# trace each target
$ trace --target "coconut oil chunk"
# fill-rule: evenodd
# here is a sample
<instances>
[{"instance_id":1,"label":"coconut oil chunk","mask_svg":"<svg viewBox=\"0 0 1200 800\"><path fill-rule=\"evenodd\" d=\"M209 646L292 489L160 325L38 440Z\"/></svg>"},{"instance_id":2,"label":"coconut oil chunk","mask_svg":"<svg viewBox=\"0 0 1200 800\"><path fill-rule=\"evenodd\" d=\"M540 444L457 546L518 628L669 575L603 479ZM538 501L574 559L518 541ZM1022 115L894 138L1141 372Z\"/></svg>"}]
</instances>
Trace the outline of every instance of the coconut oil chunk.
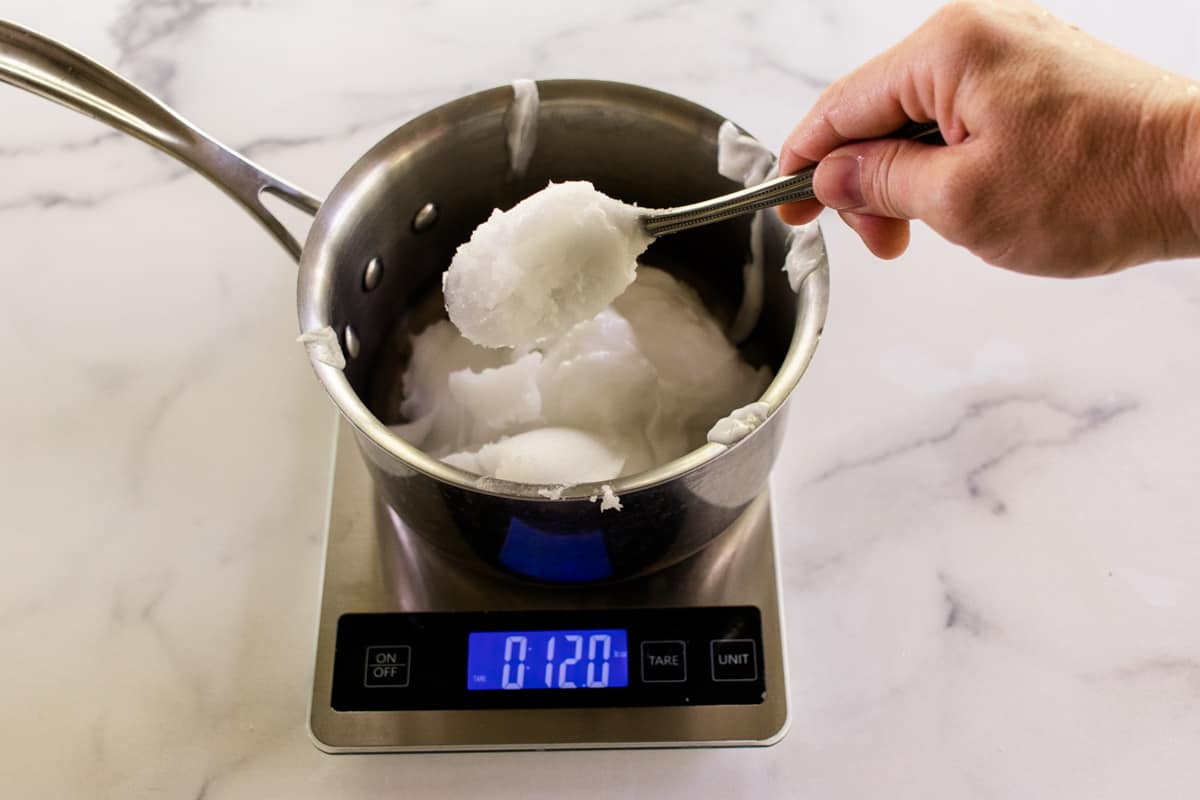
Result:
<instances>
[{"instance_id":1,"label":"coconut oil chunk","mask_svg":"<svg viewBox=\"0 0 1200 800\"><path fill-rule=\"evenodd\" d=\"M558 487L539 494L552 500L562 496L563 487L609 481L662 465L703 444L710 427L737 407L731 424L744 434L766 415L765 405L753 403L770 381L771 370L746 363L691 287L659 269L643 265L634 282L616 302L558 336L518 348L486 348L468 341L447 319L432 324L411 339L412 351L403 379L404 399L399 411L409 421L394 428L410 442L455 467L489 478ZM619 509L618 499L600 493L603 509Z\"/></svg>"},{"instance_id":2,"label":"coconut oil chunk","mask_svg":"<svg viewBox=\"0 0 1200 800\"><path fill-rule=\"evenodd\" d=\"M714 443L732 445L742 440L765 421L769 413L769 407L767 403L757 401L734 410L727 416L720 419L707 433L707 440Z\"/></svg>"},{"instance_id":3,"label":"coconut oil chunk","mask_svg":"<svg viewBox=\"0 0 1200 800\"><path fill-rule=\"evenodd\" d=\"M532 430L485 445L478 452L454 454L445 461L463 469L507 481L535 484L557 484L570 485L606 480L621 472L625 458L601 438L584 431L567 428L546 427Z\"/></svg>"},{"instance_id":4,"label":"coconut oil chunk","mask_svg":"<svg viewBox=\"0 0 1200 800\"><path fill-rule=\"evenodd\" d=\"M577 324L595 317L630 285L636 276L637 258L653 240L641 227L638 208L606 196L587 181L554 182L506 211L496 210L458 250L442 279L446 306L451 321L468 340L487 348L526 346L560 336Z\"/></svg>"}]
</instances>

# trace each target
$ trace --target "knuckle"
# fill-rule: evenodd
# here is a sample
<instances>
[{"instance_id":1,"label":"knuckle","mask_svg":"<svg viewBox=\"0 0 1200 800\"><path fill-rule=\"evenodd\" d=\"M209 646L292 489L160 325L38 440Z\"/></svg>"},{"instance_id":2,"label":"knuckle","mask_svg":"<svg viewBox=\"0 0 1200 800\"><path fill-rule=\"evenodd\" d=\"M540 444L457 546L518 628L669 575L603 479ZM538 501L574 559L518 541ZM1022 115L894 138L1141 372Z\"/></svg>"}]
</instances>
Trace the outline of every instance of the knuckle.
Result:
<instances>
[{"instance_id":1,"label":"knuckle","mask_svg":"<svg viewBox=\"0 0 1200 800\"><path fill-rule=\"evenodd\" d=\"M985 185L973 172L961 169L951 171L940 180L933 192L930 224L941 231L946 237L957 243L970 247L981 242L980 222L988 216L988 196Z\"/></svg>"},{"instance_id":2,"label":"knuckle","mask_svg":"<svg viewBox=\"0 0 1200 800\"><path fill-rule=\"evenodd\" d=\"M830 104L836 101L842 95L848 76L843 75L829 83L821 92L818 98L816 105L820 106Z\"/></svg>"},{"instance_id":3,"label":"knuckle","mask_svg":"<svg viewBox=\"0 0 1200 800\"><path fill-rule=\"evenodd\" d=\"M973 0L955 0L939 10L933 20L935 39L940 47L944 48L950 61L955 64L978 63L990 63L1002 58L1007 47L1007 34L1001 21L997 19L995 10L991 5Z\"/></svg>"},{"instance_id":4,"label":"knuckle","mask_svg":"<svg viewBox=\"0 0 1200 800\"><path fill-rule=\"evenodd\" d=\"M893 146L884 148L878 154L872 169L868 173L868 179L864 188L867 193L870 203L878 213L886 217L900 218L905 216L900 210L895 202L896 188L893 184L898 148Z\"/></svg>"},{"instance_id":5,"label":"knuckle","mask_svg":"<svg viewBox=\"0 0 1200 800\"><path fill-rule=\"evenodd\" d=\"M822 110L818 121L838 138L843 138L839 126L840 119L844 108L843 100L850 76L843 76L826 87L819 97L815 107Z\"/></svg>"},{"instance_id":6,"label":"knuckle","mask_svg":"<svg viewBox=\"0 0 1200 800\"><path fill-rule=\"evenodd\" d=\"M984 4L975 0L954 0L942 6L935 14L933 19L939 26L960 32L976 30L984 20L987 14Z\"/></svg>"}]
</instances>

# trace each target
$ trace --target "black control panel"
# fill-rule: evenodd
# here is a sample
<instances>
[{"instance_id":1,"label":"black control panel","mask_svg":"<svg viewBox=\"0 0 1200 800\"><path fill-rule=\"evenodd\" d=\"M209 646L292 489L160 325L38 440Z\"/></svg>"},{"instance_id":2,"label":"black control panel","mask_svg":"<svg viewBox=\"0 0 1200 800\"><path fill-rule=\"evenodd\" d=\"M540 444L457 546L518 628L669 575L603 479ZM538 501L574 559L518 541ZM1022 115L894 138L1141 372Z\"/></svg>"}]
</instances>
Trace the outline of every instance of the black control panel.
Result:
<instances>
[{"instance_id":1,"label":"black control panel","mask_svg":"<svg viewBox=\"0 0 1200 800\"><path fill-rule=\"evenodd\" d=\"M766 689L760 612L755 606L690 608L500 612L345 614L338 623L331 704L338 711L566 708L758 704L764 701Z\"/></svg>"}]
</instances>

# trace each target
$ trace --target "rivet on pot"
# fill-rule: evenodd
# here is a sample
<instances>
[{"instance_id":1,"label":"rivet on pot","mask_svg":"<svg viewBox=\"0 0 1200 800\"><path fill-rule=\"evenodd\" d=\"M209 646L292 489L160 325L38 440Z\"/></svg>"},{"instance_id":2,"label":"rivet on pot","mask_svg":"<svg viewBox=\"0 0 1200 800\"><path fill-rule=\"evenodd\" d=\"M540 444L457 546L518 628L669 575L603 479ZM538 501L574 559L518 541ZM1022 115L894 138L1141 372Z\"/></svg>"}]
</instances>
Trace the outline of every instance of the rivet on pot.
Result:
<instances>
[{"instance_id":1,"label":"rivet on pot","mask_svg":"<svg viewBox=\"0 0 1200 800\"><path fill-rule=\"evenodd\" d=\"M438 215L438 208L435 203L429 202L422 206L415 215L412 221L412 228L415 233L422 233L430 229L436 222Z\"/></svg>"},{"instance_id":2,"label":"rivet on pot","mask_svg":"<svg viewBox=\"0 0 1200 800\"><path fill-rule=\"evenodd\" d=\"M357 358L360 351L360 342L356 333L350 325L346 325L344 332L344 339L347 355L351 358Z\"/></svg>"},{"instance_id":3,"label":"rivet on pot","mask_svg":"<svg viewBox=\"0 0 1200 800\"><path fill-rule=\"evenodd\" d=\"M383 272L383 263L379 257L374 257L368 263L364 271L362 281L363 289L369 292L375 289L379 284L382 278Z\"/></svg>"}]
</instances>

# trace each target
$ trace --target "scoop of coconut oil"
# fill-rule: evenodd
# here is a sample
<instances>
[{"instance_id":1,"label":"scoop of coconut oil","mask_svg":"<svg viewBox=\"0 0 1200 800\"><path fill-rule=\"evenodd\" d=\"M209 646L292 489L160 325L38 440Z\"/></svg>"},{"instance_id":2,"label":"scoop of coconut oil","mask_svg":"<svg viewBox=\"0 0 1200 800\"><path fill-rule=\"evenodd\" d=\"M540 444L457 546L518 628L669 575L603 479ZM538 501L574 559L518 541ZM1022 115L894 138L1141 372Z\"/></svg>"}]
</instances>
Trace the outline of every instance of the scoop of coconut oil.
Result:
<instances>
[{"instance_id":1,"label":"scoop of coconut oil","mask_svg":"<svg viewBox=\"0 0 1200 800\"><path fill-rule=\"evenodd\" d=\"M506 211L496 210L458 250L443 277L443 290L450 319L469 340L486 347L517 347L560 336L577 324L592 318L607 306L634 280L638 257L653 239L641 229L638 208L606 196L585 180L551 184Z\"/></svg>"}]
</instances>

